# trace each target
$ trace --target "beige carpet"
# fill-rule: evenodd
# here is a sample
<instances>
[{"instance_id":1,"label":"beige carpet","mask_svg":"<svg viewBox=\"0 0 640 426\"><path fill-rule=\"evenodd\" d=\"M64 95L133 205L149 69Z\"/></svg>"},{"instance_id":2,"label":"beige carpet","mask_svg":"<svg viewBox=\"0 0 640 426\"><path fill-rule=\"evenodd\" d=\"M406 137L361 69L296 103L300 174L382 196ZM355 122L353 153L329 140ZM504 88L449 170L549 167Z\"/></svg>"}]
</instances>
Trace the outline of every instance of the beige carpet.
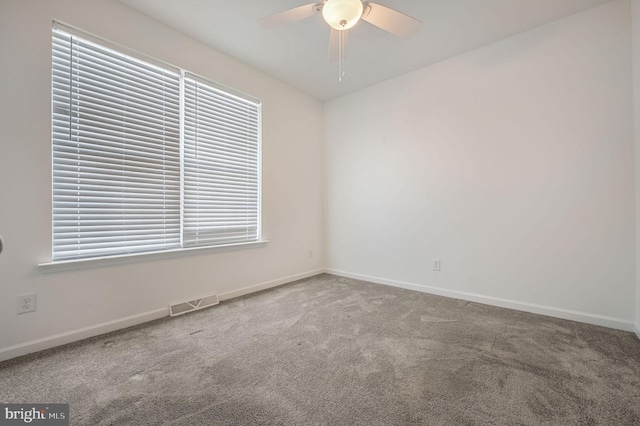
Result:
<instances>
[{"instance_id":1,"label":"beige carpet","mask_svg":"<svg viewBox=\"0 0 640 426\"><path fill-rule=\"evenodd\" d=\"M165 319L10 361L0 364L0 401L22 403L70 403L71 424L96 425L415 425L640 425L640 340L630 333L326 275L319 276L221 304L217 307L171 319Z\"/></svg>"}]
</instances>

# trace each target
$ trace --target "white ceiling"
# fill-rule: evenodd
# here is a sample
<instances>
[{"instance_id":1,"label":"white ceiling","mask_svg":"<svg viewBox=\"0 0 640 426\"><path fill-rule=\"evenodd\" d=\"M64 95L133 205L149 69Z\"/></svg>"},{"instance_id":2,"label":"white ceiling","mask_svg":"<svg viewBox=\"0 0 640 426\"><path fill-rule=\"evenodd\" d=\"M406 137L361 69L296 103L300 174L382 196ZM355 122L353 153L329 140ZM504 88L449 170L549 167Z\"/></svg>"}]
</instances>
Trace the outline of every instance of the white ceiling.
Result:
<instances>
[{"instance_id":1,"label":"white ceiling","mask_svg":"<svg viewBox=\"0 0 640 426\"><path fill-rule=\"evenodd\" d=\"M337 63L328 63L329 27L318 14L306 20L270 30L260 27L257 22L259 18L308 3L312 0L117 0L177 30L201 41L260 70L294 86L320 100L328 100L429 65L524 31L610 1L606 0L374 0L379 4L398 10L423 22L420 31L410 39L399 38L361 21L350 32L346 56L346 75L339 84Z\"/></svg>"}]
</instances>

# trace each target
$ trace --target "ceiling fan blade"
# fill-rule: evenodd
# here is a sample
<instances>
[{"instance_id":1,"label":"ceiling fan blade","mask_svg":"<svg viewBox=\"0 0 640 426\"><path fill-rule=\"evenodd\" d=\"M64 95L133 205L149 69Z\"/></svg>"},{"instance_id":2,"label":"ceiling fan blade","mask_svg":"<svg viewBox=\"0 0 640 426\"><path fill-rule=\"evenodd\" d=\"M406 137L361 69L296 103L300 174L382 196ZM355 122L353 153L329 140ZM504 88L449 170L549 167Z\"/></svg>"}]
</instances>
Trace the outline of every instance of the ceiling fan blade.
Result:
<instances>
[{"instance_id":1,"label":"ceiling fan blade","mask_svg":"<svg viewBox=\"0 0 640 426\"><path fill-rule=\"evenodd\" d=\"M414 18L392 9L372 2L366 2L362 17L362 19L386 31L398 36L405 37L410 37L418 31L421 25L420 21Z\"/></svg>"},{"instance_id":2,"label":"ceiling fan blade","mask_svg":"<svg viewBox=\"0 0 640 426\"><path fill-rule=\"evenodd\" d=\"M261 26L269 29L298 21L311 17L319 11L318 7L318 3L311 3L305 5L290 9L259 19L258 21Z\"/></svg>"},{"instance_id":3,"label":"ceiling fan blade","mask_svg":"<svg viewBox=\"0 0 640 426\"><path fill-rule=\"evenodd\" d=\"M338 62L340 58L340 30L338 30L331 28L329 46L329 62ZM348 29L343 31L344 42L343 49L347 50L346 49L347 44L348 40Z\"/></svg>"}]
</instances>

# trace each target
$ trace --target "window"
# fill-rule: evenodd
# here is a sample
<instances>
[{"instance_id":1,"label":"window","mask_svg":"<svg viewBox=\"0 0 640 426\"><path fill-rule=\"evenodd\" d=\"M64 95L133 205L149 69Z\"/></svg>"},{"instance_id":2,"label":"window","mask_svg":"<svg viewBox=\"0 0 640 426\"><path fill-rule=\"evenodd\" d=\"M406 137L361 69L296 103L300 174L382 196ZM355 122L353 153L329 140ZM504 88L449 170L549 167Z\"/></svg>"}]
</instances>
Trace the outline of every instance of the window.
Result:
<instances>
[{"instance_id":1,"label":"window","mask_svg":"<svg viewBox=\"0 0 640 426\"><path fill-rule=\"evenodd\" d=\"M257 105L213 87L187 74L184 81L184 145L183 244L187 246L207 244L224 244L251 239L257 236L259 205L258 192L259 114Z\"/></svg>"},{"instance_id":2,"label":"window","mask_svg":"<svg viewBox=\"0 0 640 426\"><path fill-rule=\"evenodd\" d=\"M150 59L140 60L139 55L125 54L74 30L56 24L53 31L52 94L53 206L53 262L58 261L179 249L185 247L225 245L258 241L260 230L260 102L187 72Z\"/></svg>"}]
</instances>

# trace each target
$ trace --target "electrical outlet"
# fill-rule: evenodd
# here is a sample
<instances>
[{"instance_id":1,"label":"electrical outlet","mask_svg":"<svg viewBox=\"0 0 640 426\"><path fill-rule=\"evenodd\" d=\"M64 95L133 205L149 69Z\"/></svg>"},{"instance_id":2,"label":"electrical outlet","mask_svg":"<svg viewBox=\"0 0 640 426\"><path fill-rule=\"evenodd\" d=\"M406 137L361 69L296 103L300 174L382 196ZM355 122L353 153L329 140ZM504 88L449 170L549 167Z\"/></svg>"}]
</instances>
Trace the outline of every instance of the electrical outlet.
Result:
<instances>
[{"instance_id":1,"label":"electrical outlet","mask_svg":"<svg viewBox=\"0 0 640 426\"><path fill-rule=\"evenodd\" d=\"M31 293L29 294L25 294L16 296L16 306L17 314L20 314L35 311L36 309L36 293Z\"/></svg>"},{"instance_id":2,"label":"electrical outlet","mask_svg":"<svg viewBox=\"0 0 640 426\"><path fill-rule=\"evenodd\" d=\"M432 270L435 271L440 271L440 259L432 259Z\"/></svg>"}]
</instances>

